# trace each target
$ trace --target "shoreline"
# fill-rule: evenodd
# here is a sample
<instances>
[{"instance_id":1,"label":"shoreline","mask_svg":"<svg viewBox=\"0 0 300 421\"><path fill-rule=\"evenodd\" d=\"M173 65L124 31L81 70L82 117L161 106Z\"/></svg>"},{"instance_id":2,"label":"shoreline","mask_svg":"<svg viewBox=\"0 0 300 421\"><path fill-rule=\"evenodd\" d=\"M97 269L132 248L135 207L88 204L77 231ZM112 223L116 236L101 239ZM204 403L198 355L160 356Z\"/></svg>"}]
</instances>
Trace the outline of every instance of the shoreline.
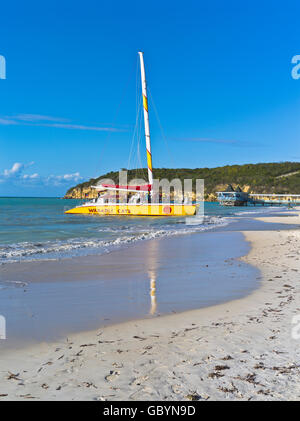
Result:
<instances>
[{"instance_id":1,"label":"shoreline","mask_svg":"<svg viewBox=\"0 0 300 421\"><path fill-rule=\"evenodd\" d=\"M260 287L246 297L214 306L156 318L131 321L71 336L67 339L51 344L42 344L25 350L12 352L0 361L0 393L6 395L0 399L37 399L150 400L188 399L192 395L198 399L224 400L300 399L300 390L298 383L299 352L297 348L299 342L291 337L292 317L300 312L295 301L294 294L299 291L297 273L300 269L298 253L300 233L294 229L283 231L272 230L272 223L282 223L279 217L272 217L272 222L267 217L262 219L269 222L270 231L244 231L243 235L252 245L250 252L243 260L259 268L263 278ZM285 223L299 224L299 216L286 216ZM18 380L8 380L7 372L18 374Z\"/></svg>"},{"instance_id":2,"label":"shoreline","mask_svg":"<svg viewBox=\"0 0 300 421\"><path fill-rule=\"evenodd\" d=\"M150 223L145 223L146 219L142 217L101 217L78 215L66 217L63 213L64 207L58 206L56 201L46 205L53 206L50 220L43 225L37 216L32 222L33 232L29 236L25 235L28 228L25 217L25 230L22 235L14 233L13 225L9 224L7 232L4 236L3 243L0 248L0 270L7 265L18 263L26 263L74 258L85 256L104 254L152 239L159 238L172 238L190 233L207 232L222 229L231 224L235 217L260 215L276 213L282 210L277 207L270 209L252 207L251 211L246 209L241 212L237 212L237 208L211 207L209 203L203 221L197 217L178 218L155 217L147 219ZM9 213L15 210L8 206L5 211ZM24 210L28 218L28 202ZM10 236L6 235L11 232Z\"/></svg>"}]
</instances>

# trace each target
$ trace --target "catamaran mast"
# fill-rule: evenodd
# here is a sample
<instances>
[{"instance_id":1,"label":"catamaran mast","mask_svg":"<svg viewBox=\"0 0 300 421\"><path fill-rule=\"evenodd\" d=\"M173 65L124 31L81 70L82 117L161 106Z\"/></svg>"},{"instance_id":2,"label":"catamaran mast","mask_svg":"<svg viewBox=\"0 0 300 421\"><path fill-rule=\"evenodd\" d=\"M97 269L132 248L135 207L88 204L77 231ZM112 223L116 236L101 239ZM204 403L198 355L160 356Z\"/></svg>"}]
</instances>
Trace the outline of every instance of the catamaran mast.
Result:
<instances>
[{"instance_id":1,"label":"catamaran mast","mask_svg":"<svg viewBox=\"0 0 300 421\"><path fill-rule=\"evenodd\" d=\"M144 61L142 52L139 52L141 70L142 92L143 97L144 119L145 133L146 145L147 155L148 175L148 179L152 190L153 183L152 162L151 147L150 136L149 119L148 110L147 93L147 89L145 73Z\"/></svg>"}]
</instances>

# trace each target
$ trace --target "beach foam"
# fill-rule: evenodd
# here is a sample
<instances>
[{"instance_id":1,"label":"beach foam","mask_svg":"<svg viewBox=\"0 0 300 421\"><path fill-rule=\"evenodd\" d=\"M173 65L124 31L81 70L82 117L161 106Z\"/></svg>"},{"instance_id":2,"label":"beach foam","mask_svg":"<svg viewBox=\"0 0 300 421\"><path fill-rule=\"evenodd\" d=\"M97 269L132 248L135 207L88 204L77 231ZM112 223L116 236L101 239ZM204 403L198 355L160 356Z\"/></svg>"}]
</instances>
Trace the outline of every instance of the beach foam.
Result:
<instances>
[{"instance_id":1,"label":"beach foam","mask_svg":"<svg viewBox=\"0 0 300 421\"><path fill-rule=\"evenodd\" d=\"M125 247L139 241L172 236L195 233L225 226L244 217L255 215L275 214L285 209L281 208L262 208L262 207L239 209L221 206L217 203L204 203L205 217L199 216L176 218L165 217L161 218L93 216L87 215L64 215L66 204L70 207L70 202L64 200L29 198L24 199L2 198L1 203L0 228L2 233L0 248L0 264L36 260L50 260L85 255L106 253L116 248Z\"/></svg>"},{"instance_id":2,"label":"beach foam","mask_svg":"<svg viewBox=\"0 0 300 421\"><path fill-rule=\"evenodd\" d=\"M106 240L99 238L85 238L81 237L62 240L38 242L22 242L0 246L0 263L10 263L24 260L55 259L74 256L108 252L117 247L121 247L139 241L172 236L195 233L227 225L229 222L228 218L217 216L205 216L204 219L199 217L198 223L194 220L192 225L181 220L174 224L166 224L158 228L140 225L127 225L104 227L99 227L94 230L99 233L109 233L113 238Z\"/></svg>"}]
</instances>

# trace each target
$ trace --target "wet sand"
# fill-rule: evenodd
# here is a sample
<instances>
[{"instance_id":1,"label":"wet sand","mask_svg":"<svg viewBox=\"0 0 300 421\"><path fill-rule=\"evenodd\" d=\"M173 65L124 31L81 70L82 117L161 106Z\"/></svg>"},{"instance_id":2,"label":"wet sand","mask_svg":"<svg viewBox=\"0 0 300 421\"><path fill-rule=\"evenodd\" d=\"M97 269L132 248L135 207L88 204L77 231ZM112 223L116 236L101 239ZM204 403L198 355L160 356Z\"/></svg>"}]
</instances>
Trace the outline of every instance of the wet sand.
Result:
<instances>
[{"instance_id":1,"label":"wet sand","mask_svg":"<svg viewBox=\"0 0 300 421\"><path fill-rule=\"evenodd\" d=\"M212 232L145 241L105 255L72 258L58 261L44 261L8 264L0 266L1 304L0 311L7 319L7 340L0 342L0 348L22 346L31 342L52 341L73 333L98 328L118 322L136 319L154 317L177 312L204 307L238 298L248 294L258 286L260 275L257 269L237 259L250 251L250 246L239 232Z\"/></svg>"}]
</instances>

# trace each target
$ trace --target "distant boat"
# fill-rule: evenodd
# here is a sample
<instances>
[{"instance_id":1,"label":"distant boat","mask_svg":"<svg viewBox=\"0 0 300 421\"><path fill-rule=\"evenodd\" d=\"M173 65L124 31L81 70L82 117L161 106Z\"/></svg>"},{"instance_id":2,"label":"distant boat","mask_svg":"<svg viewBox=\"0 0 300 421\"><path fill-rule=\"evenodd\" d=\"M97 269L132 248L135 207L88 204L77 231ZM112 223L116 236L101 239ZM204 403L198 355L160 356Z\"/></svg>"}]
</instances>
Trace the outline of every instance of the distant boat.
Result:
<instances>
[{"instance_id":1,"label":"distant boat","mask_svg":"<svg viewBox=\"0 0 300 421\"><path fill-rule=\"evenodd\" d=\"M152 161L150 135L147 94L147 89L143 53L139 51L142 87L142 93L144 116L144 124L146 144L146 148L148 172L148 184L132 186L126 185L101 184L97 186L91 186L98 191L106 193L93 200L66 211L67 214L88 214L111 215L155 216L190 216L196 214L196 205L187 203L161 203L158 197L155 201L153 190L153 182ZM116 194L117 199L111 203L108 192L113 190ZM118 203L118 197L123 196L123 200Z\"/></svg>"}]
</instances>

